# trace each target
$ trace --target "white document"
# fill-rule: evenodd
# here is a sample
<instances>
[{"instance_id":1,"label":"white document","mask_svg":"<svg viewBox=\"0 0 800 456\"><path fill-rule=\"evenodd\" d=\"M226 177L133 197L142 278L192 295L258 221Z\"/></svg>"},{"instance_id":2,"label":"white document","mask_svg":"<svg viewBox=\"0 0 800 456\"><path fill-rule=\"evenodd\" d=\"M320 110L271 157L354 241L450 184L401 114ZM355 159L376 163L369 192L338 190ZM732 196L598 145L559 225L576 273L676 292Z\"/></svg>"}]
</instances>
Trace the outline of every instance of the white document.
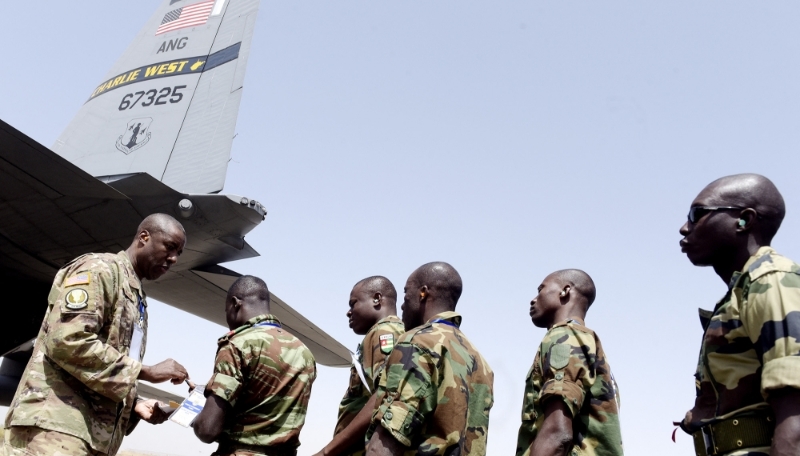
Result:
<instances>
[{"instance_id":1,"label":"white document","mask_svg":"<svg viewBox=\"0 0 800 456\"><path fill-rule=\"evenodd\" d=\"M131 342L130 348L128 356L140 362L141 362L141 349L144 336L144 332L142 326L141 328L138 324L134 324L133 332Z\"/></svg>"},{"instance_id":2,"label":"white document","mask_svg":"<svg viewBox=\"0 0 800 456\"><path fill-rule=\"evenodd\" d=\"M372 392L369 384L366 379L362 366L353 352L350 352L353 363L360 378L362 382L365 386L368 392Z\"/></svg>"},{"instance_id":3,"label":"white document","mask_svg":"<svg viewBox=\"0 0 800 456\"><path fill-rule=\"evenodd\" d=\"M189 427L197 416L202 410L206 402L206 398L204 395L204 387L197 386L181 404L179 408L169 417L169 420L174 422L184 427Z\"/></svg>"}]
</instances>

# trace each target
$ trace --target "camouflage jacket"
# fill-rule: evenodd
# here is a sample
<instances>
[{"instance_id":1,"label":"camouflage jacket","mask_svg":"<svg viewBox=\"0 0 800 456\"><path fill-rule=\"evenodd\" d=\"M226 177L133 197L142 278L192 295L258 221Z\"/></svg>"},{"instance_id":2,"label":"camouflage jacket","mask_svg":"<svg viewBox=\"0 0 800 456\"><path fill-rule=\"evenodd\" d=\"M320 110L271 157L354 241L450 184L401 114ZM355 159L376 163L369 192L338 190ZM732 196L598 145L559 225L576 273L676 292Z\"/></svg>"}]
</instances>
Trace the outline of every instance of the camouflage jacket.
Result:
<instances>
[{"instance_id":1,"label":"camouflage jacket","mask_svg":"<svg viewBox=\"0 0 800 456\"><path fill-rule=\"evenodd\" d=\"M376 408L366 439L370 438L379 424L401 443L409 448L404 455L438 455L485 456L490 410L493 404L493 372L480 354L459 329L462 317L454 312L442 312L426 323L404 334L395 346L386 363L385 373L380 377Z\"/></svg>"},{"instance_id":2,"label":"camouflage jacket","mask_svg":"<svg viewBox=\"0 0 800 456\"><path fill-rule=\"evenodd\" d=\"M403 322L395 315L383 318L370 328L358 348L357 353L365 378L370 384L367 390L358 373L355 365L351 366L349 386L340 404L338 419L334 434L335 435L343 431L363 408L377 387L378 379L388 355L392 350L395 342L405 331ZM363 455L364 442L360 442L345 453L349 455Z\"/></svg>"},{"instance_id":3,"label":"camouflage jacket","mask_svg":"<svg viewBox=\"0 0 800 456\"><path fill-rule=\"evenodd\" d=\"M572 416L574 445L569 454L573 455L612 456L623 455L619 415L619 401L618 390L599 338L592 330L586 327L580 319L575 318L555 324L547 333L541 343L527 377L522 410L522 423L519 431L516 456L529 456L531 446L545 419L543 404L549 399L564 401Z\"/></svg>"},{"instance_id":4,"label":"camouflage jacket","mask_svg":"<svg viewBox=\"0 0 800 456\"><path fill-rule=\"evenodd\" d=\"M232 415L227 416L220 444L237 444L293 449L300 445L299 435L305 421L312 384L316 376L316 365L312 353L301 341L281 327L279 322L273 315L261 315L251 319L245 324L219 339L213 375L206 387L206 395L213 394L232 405Z\"/></svg>"},{"instance_id":5,"label":"camouflage jacket","mask_svg":"<svg viewBox=\"0 0 800 456\"><path fill-rule=\"evenodd\" d=\"M800 274L800 265L776 253L771 247L762 247L747 262L741 272L734 273L729 284L729 290L711 312L699 310L704 331L696 375L697 396L694 408L687 413L682 426L689 433L706 424L749 412L769 413L766 400L771 390L786 387L800 388Z\"/></svg>"},{"instance_id":6,"label":"camouflage jacket","mask_svg":"<svg viewBox=\"0 0 800 456\"><path fill-rule=\"evenodd\" d=\"M33 426L72 435L89 443L93 450L114 455L126 431L136 396L136 383L145 349L146 336L135 359L128 356L135 325L140 324L145 335L147 328L147 317L145 295L126 253L122 251L117 254L88 254L75 259L57 273L48 298L48 307L30 359L26 367L5 421L5 426Z\"/></svg>"}]
</instances>

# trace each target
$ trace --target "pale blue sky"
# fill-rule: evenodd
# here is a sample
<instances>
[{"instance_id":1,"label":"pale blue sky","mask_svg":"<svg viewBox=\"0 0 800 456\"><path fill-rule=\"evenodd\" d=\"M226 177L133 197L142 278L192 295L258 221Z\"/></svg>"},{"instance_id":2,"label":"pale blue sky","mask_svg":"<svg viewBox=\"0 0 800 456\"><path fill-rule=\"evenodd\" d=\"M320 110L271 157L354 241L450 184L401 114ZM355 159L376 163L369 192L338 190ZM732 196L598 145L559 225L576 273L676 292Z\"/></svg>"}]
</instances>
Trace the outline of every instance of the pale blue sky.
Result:
<instances>
[{"instance_id":1,"label":"pale blue sky","mask_svg":"<svg viewBox=\"0 0 800 456\"><path fill-rule=\"evenodd\" d=\"M800 183L797 178L800 107L800 6L796 2L692 1L653 2L429 1L297 1L262 1L256 29L225 192L256 198L270 210L266 221L246 238L263 256L227 265L236 271L263 276L273 292L351 348L358 344L345 319L349 289L362 277L382 273L402 288L409 273L426 261L447 260L461 272L465 288L458 310L464 315L463 329L497 373L487 454L497 456L514 453L524 379L544 330L533 327L527 315L529 303L544 275L564 267L584 268L596 281L599 295L586 321L600 336L621 389L623 434L628 455L693 454L689 436L670 442L671 420L680 419L694 401L693 375L701 334L696 308L711 308L725 286L709 269L694 268L678 250L679 230L693 196L712 179L737 172L761 172L775 181L787 200L788 214L774 245L789 257L800 258ZM49 147L158 5L159 0L81 2L5 2L0 38L5 45L0 82L0 117ZM162 305L152 304L147 363L171 356L186 364L196 381L209 378L217 338L226 330ZM333 432L337 404L346 387L347 370L320 368L299 455L317 452ZM209 454L214 448L197 443L190 431L169 423L159 427L142 425L123 446L178 455Z\"/></svg>"}]
</instances>

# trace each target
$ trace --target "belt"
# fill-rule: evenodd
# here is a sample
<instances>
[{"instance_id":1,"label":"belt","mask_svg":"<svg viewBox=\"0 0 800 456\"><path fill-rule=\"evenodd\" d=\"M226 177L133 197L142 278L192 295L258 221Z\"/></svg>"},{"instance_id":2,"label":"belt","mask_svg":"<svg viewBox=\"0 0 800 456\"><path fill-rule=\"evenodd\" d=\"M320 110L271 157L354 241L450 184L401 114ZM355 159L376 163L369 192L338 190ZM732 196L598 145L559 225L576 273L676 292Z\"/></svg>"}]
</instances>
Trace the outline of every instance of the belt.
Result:
<instances>
[{"instance_id":1,"label":"belt","mask_svg":"<svg viewBox=\"0 0 800 456\"><path fill-rule=\"evenodd\" d=\"M748 415L728 419L704 426L699 430L692 434L696 453L697 456L706 456L723 455L735 450L757 447L770 447L775 425L772 416L756 415Z\"/></svg>"},{"instance_id":2,"label":"belt","mask_svg":"<svg viewBox=\"0 0 800 456\"><path fill-rule=\"evenodd\" d=\"M296 447L289 448L285 447L274 447L268 446L250 445L233 442L221 442L216 452L214 452L212 456L216 455L223 456L234 454L237 452L251 453L255 455L272 456L296 456L297 452Z\"/></svg>"}]
</instances>

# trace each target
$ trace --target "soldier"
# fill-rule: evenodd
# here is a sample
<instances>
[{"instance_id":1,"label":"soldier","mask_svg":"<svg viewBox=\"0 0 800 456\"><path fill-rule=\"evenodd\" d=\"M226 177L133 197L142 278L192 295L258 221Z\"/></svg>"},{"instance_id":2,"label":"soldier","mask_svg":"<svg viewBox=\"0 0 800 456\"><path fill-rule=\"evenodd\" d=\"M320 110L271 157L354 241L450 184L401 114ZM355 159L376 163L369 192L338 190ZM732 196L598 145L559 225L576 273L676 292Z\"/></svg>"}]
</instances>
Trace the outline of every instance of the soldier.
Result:
<instances>
[{"instance_id":1,"label":"soldier","mask_svg":"<svg viewBox=\"0 0 800 456\"><path fill-rule=\"evenodd\" d=\"M368 434L367 456L402 455L442 455L485 456L490 410L493 404L493 373L485 360L459 329L462 317L454 311L462 290L462 281L457 271L448 263L434 262L423 265L412 273L406 282L402 317L407 333L401 336L387 360L385 373L381 375L375 409Z\"/></svg>"},{"instance_id":2,"label":"soldier","mask_svg":"<svg viewBox=\"0 0 800 456\"><path fill-rule=\"evenodd\" d=\"M519 431L516 456L582 455L613 456L623 455L619 416L618 391L600 341L596 334L584 324L585 316L596 295L595 284L585 272L574 268L550 273L539 286L537 297L531 302L530 313L534 326L549 329L539 347L527 378L522 410L522 423Z\"/></svg>"},{"instance_id":3,"label":"soldier","mask_svg":"<svg viewBox=\"0 0 800 456\"><path fill-rule=\"evenodd\" d=\"M351 366L350 384L339 408L339 414L333 440L315 456L335 456L339 455L364 456L364 439L376 401L376 390L379 376L387 356L391 352L398 337L405 332L402 321L396 316L396 289L386 277L374 276L362 280L355 285L350 294L348 317L350 321L350 326L356 334L365 336L357 351L359 366ZM365 386L362 376L369 383Z\"/></svg>"},{"instance_id":4,"label":"soldier","mask_svg":"<svg viewBox=\"0 0 800 456\"><path fill-rule=\"evenodd\" d=\"M298 339L283 328L277 318L270 314L270 296L266 283L257 277L241 276L229 289L226 301L226 320L231 331L219 339L213 375L205 388L206 404L193 424L195 435L205 443L218 442L219 446L213 456L295 456L300 443L299 434L304 424L312 385L316 375L315 359L309 349Z\"/></svg>"},{"instance_id":5,"label":"soldier","mask_svg":"<svg viewBox=\"0 0 800 456\"><path fill-rule=\"evenodd\" d=\"M706 186L692 202L687 221L681 228L681 249L695 266L711 266L729 289L712 311L699 310L704 333L696 376L697 396L694 406L679 424L684 431L693 435L697 455L773 455L796 455L800 436L800 299L800 266L769 247L785 215L784 200L774 184L768 178L755 174L741 174L721 178Z\"/></svg>"},{"instance_id":6,"label":"soldier","mask_svg":"<svg viewBox=\"0 0 800 456\"><path fill-rule=\"evenodd\" d=\"M156 280L176 263L187 241L181 223L166 214L153 214L143 220L130 247L118 253L88 254L77 258L58 271L49 294L48 307L32 353L6 417L5 426L4 449L7 455L115 455L125 434L129 434L140 418L154 424L163 422L167 417L155 400L138 400L136 378L155 383L171 380L176 385L189 378L183 366L170 359L153 366L141 365L145 350L147 326L147 303L141 280Z\"/></svg>"}]
</instances>

